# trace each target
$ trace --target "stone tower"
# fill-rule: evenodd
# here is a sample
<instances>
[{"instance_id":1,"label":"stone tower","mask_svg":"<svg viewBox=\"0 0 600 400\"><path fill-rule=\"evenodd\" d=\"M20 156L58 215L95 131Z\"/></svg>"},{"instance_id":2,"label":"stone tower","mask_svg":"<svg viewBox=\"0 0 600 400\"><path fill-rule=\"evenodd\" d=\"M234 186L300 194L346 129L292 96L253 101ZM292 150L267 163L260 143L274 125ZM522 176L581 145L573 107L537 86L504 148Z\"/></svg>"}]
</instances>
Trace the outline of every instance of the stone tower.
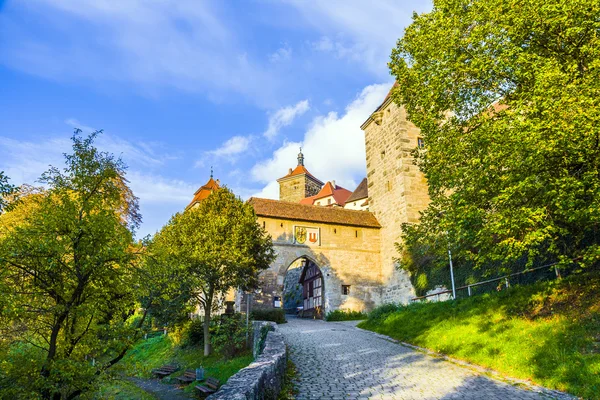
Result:
<instances>
[{"instance_id":1,"label":"stone tower","mask_svg":"<svg viewBox=\"0 0 600 400\"><path fill-rule=\"evenodd\" d=\"M394 259L399 256L394 243L401 241L402 223L416 223L419 219L419 212L426 208L429 202L427 181L415 162L411 152L417 148L422 148L424 144L418 128L406 119L406 110L392 101L391 90L385 100L363 124L361 128L365 134L369 208L382 226L381 233L381 245L382 279L384 284L381 295L383 303L396 302L406 303L415 294L408 276L405 272L397 270Z\"/></svg>"},{"instance_id":2,"label":"stone tower","mask_svg":"<svg viewBox=\"0 0 600 400\"><path fill-rule=\"evenodd\" d=\"M307 171L304 165L304 156L300 148L300 152L298 155L298 166L294 169L290 169L287 175L277 180L280 187L280 194L279 198L281 201L298 202L307 197L313 196L318 194L322 187L323 183Z\"/></svg>"}]
</instances>

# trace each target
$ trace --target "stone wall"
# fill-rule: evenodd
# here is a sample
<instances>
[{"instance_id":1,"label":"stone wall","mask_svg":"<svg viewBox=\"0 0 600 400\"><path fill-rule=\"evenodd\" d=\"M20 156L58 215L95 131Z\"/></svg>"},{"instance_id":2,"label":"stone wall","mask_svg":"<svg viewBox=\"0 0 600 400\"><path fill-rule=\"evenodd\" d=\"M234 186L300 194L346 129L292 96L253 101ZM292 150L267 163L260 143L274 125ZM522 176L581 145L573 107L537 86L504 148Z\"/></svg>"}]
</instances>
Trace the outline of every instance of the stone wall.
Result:
<instances>
[{"instance_id":1,"label":"stone wall","mask_svg":"<svg viewBox=\"0 0 600 400\"><path fill-rule=\"evenodd\" d=\"M278 332L274 323L255 321L253 325L254 335L254 348L259 347L261 338L260 333L265 326L269 326L274 330L267 332L262 353L255 357L255 361L234 375L214 394L207 398L211 400L275 400L281 390L284 379L287 359L286 348L282 334Z\"/></svg>"},{"instance_id":2,"label":"stone wall","mask_svg":"<svg viewBox=\"0 0 600 400\"><path fill-rule=\"evenodd\" d=\"M424 176L415 163L411 153L417 146L420 130L406 119L406 110L393 102L387 101L378 113L377 123L373 120L364 124L367 165L369 208L382 226L381 233L381 271L384 284L381 294L382 303L395 302L406 303L415 295L407 273L397 270L394 260L398 255L394 243L401 241L402 223L416 223L419 219L419 212L426 208L429 202L427 182Z\"/></svg>"},{"instance_id":3,"label":"stone wall","mask_svg":"<svg viewBox=\"0 0 600 400\"><path fill-rule=\"evenodd\" d=\"M298 259L304 257L315 262L323 274L324 304L325 313L338 309L344 309L360 311L367 311L379 304L382 283L380 267L380 229L311 222L301 222L282 219L259 217L258 221L272 236L277 257L268 270L261 273L261 293L255 296L253 307L272 308L273 296L283 296L284 280L289 267ZM295 225L314 227L320 229L320 246L294 244L293 229ZM350 295L342 294L342 285L350 285Z\"/></svg>"},{"instance_id":4,"label":"stone wall","mask_svg":"<svg viewBox=\"0 0 600 400\"><path fill-rule=\"evenodd\" d=\"M318 194L321 189L321 184L306 174L303 174L279 180L280 189L279 200L293 202L298 202L302 199Z\"/></svg>"}]
</instances>

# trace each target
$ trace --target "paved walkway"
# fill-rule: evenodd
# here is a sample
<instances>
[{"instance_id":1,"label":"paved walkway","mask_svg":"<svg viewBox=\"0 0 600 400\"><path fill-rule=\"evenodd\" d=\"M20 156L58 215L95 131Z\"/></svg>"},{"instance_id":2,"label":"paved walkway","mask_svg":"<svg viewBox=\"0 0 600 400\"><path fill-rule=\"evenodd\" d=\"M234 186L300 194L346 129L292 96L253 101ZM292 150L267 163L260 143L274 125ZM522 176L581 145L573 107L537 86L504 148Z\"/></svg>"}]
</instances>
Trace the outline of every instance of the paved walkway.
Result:
<instances>
[{"instance_id":1,"label":"paved walkway","mask_svg":"<svg viewBox=\"0 0 600 400\"><path fill-rule=\"evenodd\" d=\"M291 351L291 358L298 370L298 399L470 399L501 400L510 399L538 399L547 398L535 392L519 388L481 375L467 368L413 350L379 337L355 327L356 323L346 322L339 323L298 319L288 318L289 323L279 326Z\"/></svg>"},{"instance_id":2,"label":"paved walkway","mask_svg":"<svg viewBox=\"0 0 600 400\"><path fill-rule=\"evenodd\" d=\"M162 382L158 379L149 379L133 378L126 378L142 389L155 397L159 400L188 400L193 397L183 392L180 385L174 384L167 384Z\"/></svg>"}]
</instances>

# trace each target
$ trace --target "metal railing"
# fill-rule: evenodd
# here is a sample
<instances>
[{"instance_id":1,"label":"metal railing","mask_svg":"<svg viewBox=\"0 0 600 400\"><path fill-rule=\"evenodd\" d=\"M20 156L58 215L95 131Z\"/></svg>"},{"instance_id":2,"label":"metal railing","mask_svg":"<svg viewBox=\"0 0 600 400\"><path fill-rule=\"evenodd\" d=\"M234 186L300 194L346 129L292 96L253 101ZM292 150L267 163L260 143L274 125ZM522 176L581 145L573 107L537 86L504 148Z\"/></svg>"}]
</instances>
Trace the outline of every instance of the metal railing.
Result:
<instances>
[{"instance_id":1,"label":"metal railing","mask_svg":"<svg viewBox=\"0 0 600 400\"><path fill-rule=\"evenodd\" d=\"M456 292L463 290L467 290L469 298L472 294L472 288L487 284L504 280L504 284L506 288L510 288L510 278L530 273L538 270L547 269L554 267L555 274L557 278L561 276L558 266L559 263L551 263L538 267L506 275L500 277L474 283L459 287L456 288ZM437 301L440 301L440 295L449 294L452 299L452 290L445 290L439 292L433 293L426 295L412 298L409 302L414 302L423 300L432 297L437 296Z\"/></svg>"}]
</instances>

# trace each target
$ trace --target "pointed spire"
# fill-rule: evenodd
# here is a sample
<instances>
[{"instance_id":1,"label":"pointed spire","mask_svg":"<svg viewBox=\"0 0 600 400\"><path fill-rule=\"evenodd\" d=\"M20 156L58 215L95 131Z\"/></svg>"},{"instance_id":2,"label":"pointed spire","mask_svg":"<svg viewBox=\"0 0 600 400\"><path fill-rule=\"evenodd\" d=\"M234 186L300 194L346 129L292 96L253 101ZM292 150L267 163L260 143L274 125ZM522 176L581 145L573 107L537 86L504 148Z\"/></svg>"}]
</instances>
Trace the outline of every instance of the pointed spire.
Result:
<instances>
[{"instance_id":1,"label":"pointed spire","mask_svg":"<svg viewBox=\"0 0 600 400\"><path fill-rule=\"evenodd\" d=\"M302 147L300 147L300 153L298 155L298 165L300 166L304 166L304 156L302 152Z\"/></svg>"},{"instance_id":2,"label":"pointed spire","mask_svg":"<svg viewBox=\"0 0 600 400\"><path fill-rule=\"evenodd\" d=\"M212 179L213 177L213 167L211 166L210 178Z\"/></svg>"}]
</instances>

